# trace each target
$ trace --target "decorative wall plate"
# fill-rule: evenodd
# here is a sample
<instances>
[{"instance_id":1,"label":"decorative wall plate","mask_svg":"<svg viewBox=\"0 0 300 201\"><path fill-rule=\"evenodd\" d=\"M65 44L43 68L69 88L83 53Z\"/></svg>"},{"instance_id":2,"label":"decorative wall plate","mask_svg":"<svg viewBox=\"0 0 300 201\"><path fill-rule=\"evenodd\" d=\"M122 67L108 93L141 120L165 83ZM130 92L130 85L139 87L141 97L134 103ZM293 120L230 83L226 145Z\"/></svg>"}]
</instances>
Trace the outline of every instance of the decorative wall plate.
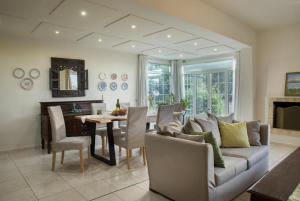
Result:
<instances>
[{"instance_id":1,"label":"decorative wall plate","mask_svg":"<svg viewBox=\"0 0 300 201\"><path fill-rule=\"evenodd\" d=\"M128 74L125 73L121 75L122 82L123 81L127 81L128 79Z\"/></svg>"},{"instance_id":2,"label":"decorative wall plate","mask_svg":"<svg viewBox=\"0 0 300 201\"><path fill-rule=\"evenodd\" d=\"M25 75L25 71L21 68L15 68L13 71L13 76L18 79L22 79Z\"/></svg>"},{"instance_id":3,"label":"decorative wall plate","mask_svg":"<svg viewBox=\"0 0 300 201\"><path fill-rule=\"evenodd\" d=\"M106 78L106 74L102 72L100 73L99 74L99 79L101 80L105 80Z\"/></svg>"},{"instance_id":4,"label":"decorative wall plate","mask_svg":"<svg viewBox=\"0 0 300 201\"><path fill-rule=\"evenodd\" d=\"M100 83L99 81L98 88L100 91L105 91L107 88L107 83L103 81L101 81Z\"/></svg>"},{"instance_id":5,"label":"decorative wall plate","mask_svg":"<svg viewBox=\"0 0 300 201\"><path fill-rule=\"evenodd\" d=\"M125 82L124 81L121 85L121 89L123 90L127 90L128 88L128 84Z\"/></svg>"},{"instance_id":6,"label":"decorative wall plate","mask_svg":"<svg viewBox=\"0 0 300 201\"><path fill-rule=\"evenodd\" d=\"M29 76L33 79L38 79L40 76L40 71L38 69L34 68L29 71Z\"/></svg>"},{"instance_id":7,"label":"decorative wall plate","mask_svg":"<svg viewBox=\"0 0 300 201\"><path fill-rule=\"evenodd\" d=\"M110 89L113 91L117 90L117 83L115 82L111 82L110 85Z\"/></svg>"},{"instance_id":8,"label":"decorative wall plate","mask_svg":"<svg viewBox=\"0 0 300 201\"><path fill-rule=\"evenodd\" d=\"M117 74L116 73L112 73L111 75L111 79L114 80L118 79L117 78Z\"/></svg>"},{"instance_id":9,"label":"decorative wall plate","mask_svg":"<svg viewBox=\"0 0 300 201\"><path fill-rule=\"evenodd\" d=\"M22 89L27 90L31 90L33 86L33 80L30 78L25 78L21 80L20 85Z\"/></svg>"}]
</instances>

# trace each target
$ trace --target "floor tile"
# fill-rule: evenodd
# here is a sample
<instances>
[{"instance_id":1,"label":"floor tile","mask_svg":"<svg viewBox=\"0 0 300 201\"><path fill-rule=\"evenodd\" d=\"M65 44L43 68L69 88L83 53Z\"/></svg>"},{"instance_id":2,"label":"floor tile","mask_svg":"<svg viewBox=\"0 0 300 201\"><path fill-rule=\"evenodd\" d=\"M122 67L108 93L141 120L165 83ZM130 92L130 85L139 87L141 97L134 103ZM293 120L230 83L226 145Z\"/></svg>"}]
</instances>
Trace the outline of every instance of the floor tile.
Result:
<instances>
[{"instance_id":1,"label":"floor tile","mask_svg":"<svg viewBox=\"0 0 300 201\"><path fill-rule=\"evenodd\" d=\"M104 196L94 200L95 201L123 201L121 199L114 194L110 194L105 196Z\"/></svg>"},{"instance_id":2,"label":"floor tile","mask_svg":"<svg viewBox=\"0 0 300 201\"><path fill-rule=\"evenodd\" d=\"M29 187L25 187L27 188L23 188L10 193L4 194L0 194L0 201L35 201L37 200L33 193Z\"/></svg>"},{"instance_id":3,"label":"floor tile","mask_svg":"<svg viewBox=\"0 0 300 201\"><path fill-rule=\"evenodd\" d=\"M132 186L116 192L113 194L115 194L124 201L167 201L169 200L157 194L150 191L143 190L137 187L133 186Z\"/></svg>"},{"instance_id":4,"label":"floor tile","mask_svg":"<svg viewBox=\"0 0 300 201\"><path fill-rule=\"evenodd\" d=\"M104 180L100 180L98 181L92 182L88 184L80 185L82 186L77 186L75 189L82 195L87 199L89 200L97 198L110 193L119 189L117 187L110 184Z\"/></svg>"},{"instance_id":5,"label":"floor tile","mask_svg":"<svg viewBox=\"0 0 300 201\"><path fill-rule=\"evenodd\" d=\"M85 199L76 191L72 189L70 190L69 190L55 194L56 195L49 196L42 199L39 200L41 201L86 201L86 199Z\"/></svg>"},{"instance_id":6,"label":"floor tile","mask_svg":"<svg viewBox=\"0 0 300 201\"><path fill-rule=\"evenodd\" d=\"M71 189L71 186L69 185L64 181L60 178L55 178L57 179L44 181L42 183L38 183L30 184L30 186L35 194L39 199L42 198L59 193L67 190Z\"/></svg>"},{"instance_id":7,"label":"floor tile","mask_svg":"<svg viewBox=\"0 0 300 201\"><path fill-rule=\"evenodd\" d=\"M22 189L27 188L28 186L24 179L22 178L18 179L16 179L5 181L0 183L0 195L3 195L15 192Z\"/></svg>"}]
</instances>

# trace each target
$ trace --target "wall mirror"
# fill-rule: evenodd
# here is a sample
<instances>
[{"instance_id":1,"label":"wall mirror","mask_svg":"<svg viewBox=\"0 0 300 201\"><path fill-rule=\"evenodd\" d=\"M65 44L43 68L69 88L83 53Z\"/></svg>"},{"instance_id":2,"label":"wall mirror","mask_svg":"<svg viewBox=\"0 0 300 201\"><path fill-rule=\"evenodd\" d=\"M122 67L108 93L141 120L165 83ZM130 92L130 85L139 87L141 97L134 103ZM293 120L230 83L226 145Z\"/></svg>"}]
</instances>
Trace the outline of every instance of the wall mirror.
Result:
<instances>
[{"instance_id":1,"label":"wall mirror","mask_svg":"<svg viewBox=\"0 0 300 201\"><path fill-rule=\"evenodd\" d=\"M50 82L50 88L52 91L52 97L74 97L85 96L85 90L88 89L88 72L85 68L85 60L72 59L62 58L57 58L51 57Z\"/></svg>"}]
</instances>

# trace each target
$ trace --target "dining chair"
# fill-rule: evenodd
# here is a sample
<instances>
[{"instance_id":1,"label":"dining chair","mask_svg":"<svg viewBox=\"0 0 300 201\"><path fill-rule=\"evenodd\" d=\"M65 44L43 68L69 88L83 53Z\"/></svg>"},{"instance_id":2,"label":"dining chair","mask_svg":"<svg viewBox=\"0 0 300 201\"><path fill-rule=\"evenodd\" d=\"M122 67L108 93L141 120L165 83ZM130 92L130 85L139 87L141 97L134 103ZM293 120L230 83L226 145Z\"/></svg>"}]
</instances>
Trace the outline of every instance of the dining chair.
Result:
<instances>
[{"instance_id":1,"label":"dining chair","mask_svg":"<svg viewBox=\"0 0 300 201\"><path fill-rule=\"evenodd\" d=\"M102 147L101 147L103 156L106 152L108 143L107 133L107 129L106 124L96 124L96 135L97 135L101 137L101 141ZM91 103L91 110L93 115L100 115L99 113L101 110L101 114L105 114L106 112L106 103ZM113 132L115 133L119 133L121 132L120 128L114 127L113 128Z\"/></svg>"},{"instance_id":2,"label":"dining chair","mask_svg":"<svg viewBox=\"0 0 300 201\"><path fill-rule=\"evenodd\" d=\"M165 126L168 126L174 119L174 114L175 106L173 105L160 105L158 109L156 122L155 129L158 131L156 132L161 132Z\"/></svg>"},{"instance_id":3,"label":"dining chair","mask_svg":"<svg viewBox=\"0 0 300 201\"><path fill-rule=\"evenodd\" d=\"M183 122L184 122L183 120L184 116L183 118L183 113L184 109L182 103L175 103L174 106L174 112L178 113L176 114L175 114L173 119L176 121Z\"/></svg>"},{"instance_id":4,"label":"dining chair","mask_svg":"<svg viewBox=\"0 0 300 201\"><path fill-rule=\"evenodd\" d=\"M126 153L127 163L128 169L130 169L130 162L129 160L131 156L131 150L136 148L140 148L142 151L144 165L146 165L145 152L145 147L144 149L145 144L144 140L146 131L146 125L147 107L129 107L128 109L127 122L126 132L122 132L121 134L114 134L114 140L115 144L121 147L126 149Z\"/></svg>"},{"instance_id":5,"label":"dining chair","mask_svg":"<svg viewBox=\"0 0 300 201\"><path fill-rule=\"evenodd\" d=\"M48 106L48 111L50 119L51 128L52 136L52 171L55 171L56 155L57 152L62 152L61 157L61 165L63 165L64 161L64 152L68 150L79 150L80 156L80 168L82 173L84 170L84 168L83 149L87 148L88 150L88 158L90 158L90 153L91 137L89 136L71 137L67 137L66 134L66 128L64 119L62 111L60 106L50 106L49 108Z\"/></svg>"}]
</instances>

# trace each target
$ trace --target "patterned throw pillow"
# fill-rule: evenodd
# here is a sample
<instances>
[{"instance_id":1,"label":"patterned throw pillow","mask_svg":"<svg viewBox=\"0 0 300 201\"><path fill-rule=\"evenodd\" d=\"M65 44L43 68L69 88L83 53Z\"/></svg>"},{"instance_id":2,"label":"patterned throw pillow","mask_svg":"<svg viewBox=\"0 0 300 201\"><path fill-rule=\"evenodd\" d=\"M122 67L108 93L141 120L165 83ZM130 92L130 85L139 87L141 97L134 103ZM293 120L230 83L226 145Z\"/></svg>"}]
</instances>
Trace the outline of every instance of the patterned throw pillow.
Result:
<instances>
[{"instance_id":1,"label":"patterned throw pillow","mask_svg":"<svg viewBox=\"0 0 300 201\"><path fill-rule=\"evenodd\" d=\"M186 134L191 134L193 132L203 132L203 131L201 127L198 123L193 120L188 120L182 129L182 132Z\"/></svg>"}]
</instances>

